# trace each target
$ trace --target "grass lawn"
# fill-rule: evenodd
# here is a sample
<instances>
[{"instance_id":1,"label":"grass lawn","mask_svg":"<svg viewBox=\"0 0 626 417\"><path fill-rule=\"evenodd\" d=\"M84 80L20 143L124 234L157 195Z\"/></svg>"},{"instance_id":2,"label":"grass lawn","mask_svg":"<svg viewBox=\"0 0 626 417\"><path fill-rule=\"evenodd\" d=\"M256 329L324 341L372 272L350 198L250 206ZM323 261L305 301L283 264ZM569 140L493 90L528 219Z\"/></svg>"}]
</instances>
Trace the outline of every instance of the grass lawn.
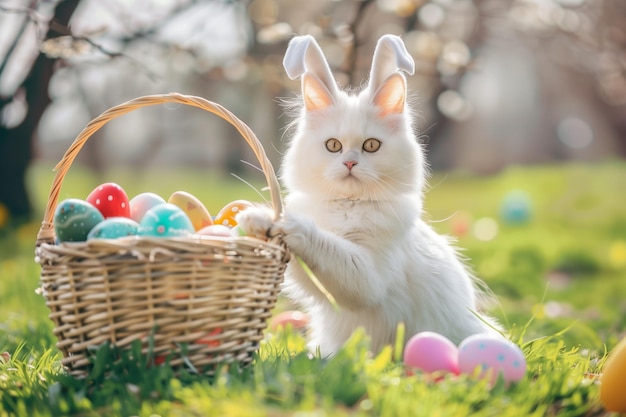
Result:
<instances>
[{"instance_id":1,"label":"grass lawn","mask_svg":"<svg viewBox=\"0 0 626 417\"><path fill-rule=\"evenodd\" d=\"M368 340L358 331L342 351L329 360L306 353L302 335L290 330L267 333L253 366L239 373L233 366L210 378L183 370L175 374L168 366L145 367L149 359L126 351L121 362L112 362L105 351L97 359L109 373L96 370L82 381L67 376L61 368L45 300L37 293L40 267L34 262L33 245L39 225L38 221L0 235L0 352L10 352L11 359L0 359L0 415L38 416L57 415L100 416L414 416L609 416L600 403L597 377L609 352L626 332L626 211L623 206L626 189L626 163L615 161L598 164L570 164L559 166L512 167L496 176L480 177L458 173L437 173L432 177L426 199L429 220L442 233L456 235L460 249L475 272L494 292L498 301L490 310L510 331L510 338L522 348L529 366L526 378L508 388L502 384L491 386L467 376L446 378L434 383L421 374L407 376L405 366L394 358L392 345L376 356L368 354ZM239 197L259 201L258 193L247 185L227 177L191 171L135 173L118 169L100 178L77 166L72 168L63 187L62 198L84 198L99 182L116 181L131 195L150 190L165 197L177 190L187 190L201 199L213 214L226 203ZM49 165L34 165L28 177L36 207L43 209L52 177ZM513 205L503 212L503 204L514 190L529 202L528 210L516 212ZM262 176L253 172L245 177L257 188L262 188ZM289 308L287 301L281 299L280 309Z\"/></svg>"}]
</instances>

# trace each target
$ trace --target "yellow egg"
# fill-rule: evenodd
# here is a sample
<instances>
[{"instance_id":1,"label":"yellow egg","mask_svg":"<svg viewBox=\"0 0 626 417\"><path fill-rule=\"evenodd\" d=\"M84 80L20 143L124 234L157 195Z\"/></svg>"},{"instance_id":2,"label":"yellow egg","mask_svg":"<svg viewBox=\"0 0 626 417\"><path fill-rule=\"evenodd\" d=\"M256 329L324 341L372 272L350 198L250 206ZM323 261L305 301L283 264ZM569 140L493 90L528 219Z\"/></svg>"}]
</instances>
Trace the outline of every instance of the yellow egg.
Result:
<instances>
[{"instance_id":1,"label":"yellow egg","mask_svg":"<svg viewBox=\"0 0 626 417\"><path fill-rule=\"evenodd\" d=\"M248 208L253 207L253 205L251 202L244 200L235 200L222 208L217 215L215 219L214 223L230 227L235 227L237 224L235 218L238 213Z\"/></svg>"},{"instance_id":2,"label":"yellow egg","mask_svg":"<svg viewBox=\"0 0 626 417\"><path fill-rule=\"evenodd\" d=\"M626 241L621 240L617 240L610 245L609 252L609 259L612 265L617 268L621 268L626 267Z\"/></svg>"},{"instance_id":3,"label":"yellow egg","mask_svg":"<svg viewBox=\"0 0 626 417\"><path fill-rule=\"evenodd\" d=\"M617 345L609 355L603 367L603 373L600 379L600 398L606 409L613 412L626 413L626 398L624 384L626 377L626 338L623 338Z\"/></svg>"},{"instance_id":4,"label":"yellow egg","mask_svg":"<svg viewBox=\"0 0 626 417\"><path fill-rule=\"evenodd\" d=\"M182 191L176 191L169 197L168 202L177 206L183 210L190 219L196 232L197 231L214 223L208 211L199 199L189 193Z\"/></svg>"}]
</instances>

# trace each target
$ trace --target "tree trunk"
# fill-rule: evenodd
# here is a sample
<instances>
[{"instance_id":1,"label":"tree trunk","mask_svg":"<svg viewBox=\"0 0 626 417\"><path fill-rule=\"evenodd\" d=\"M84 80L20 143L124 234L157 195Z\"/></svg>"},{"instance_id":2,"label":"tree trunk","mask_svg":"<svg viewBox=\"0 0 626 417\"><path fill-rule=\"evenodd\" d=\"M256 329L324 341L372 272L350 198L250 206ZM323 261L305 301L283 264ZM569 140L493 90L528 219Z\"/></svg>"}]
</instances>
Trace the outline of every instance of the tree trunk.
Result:
<instances>
[{"instance_id":1,"label":"tree trunk","mask_svg":"<svg viewBox=\"0 0 626 417\"><path fill-rule=\"evenodd\" d=\"M48 58L43 54L39 54L21 88L24 93L28 108L26 118L18 125L9 129L0 125L0 206L8 211L10 225L16 225L32 219L33 211L25 180L27 168L32 158L33 152L32 144L39 121L51 100L48 94L48 86L54 71L56 60ZM67 27L70 19L80 0L64 0L57 5L53 19L55 24L51 25L46 35L46 39L54 38L61 34L54 28ZM0 216L0 229L8 224L2 224L2 216ZM1 100L6 103L11 100Z\"/></svg>"}]
</instances>

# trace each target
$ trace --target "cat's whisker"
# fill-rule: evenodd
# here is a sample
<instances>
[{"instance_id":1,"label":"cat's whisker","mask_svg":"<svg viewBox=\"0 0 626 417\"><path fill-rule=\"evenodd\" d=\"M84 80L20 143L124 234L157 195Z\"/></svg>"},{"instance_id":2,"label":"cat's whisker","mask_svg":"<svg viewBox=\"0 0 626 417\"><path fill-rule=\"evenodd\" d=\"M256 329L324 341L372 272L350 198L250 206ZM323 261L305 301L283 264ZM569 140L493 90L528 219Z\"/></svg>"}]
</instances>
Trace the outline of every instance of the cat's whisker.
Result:
<instances>
[{"instance_id":1,"label":"cat's whisker","mask_svg":"<svg viewBox=\"0 0 626 417\"><path fill-rule=\"evenodd\" d=\"M238 175L233 173L230 175L247 185L259 195L263 201L267 204L269 204L269 202L267 198L262 194L260 190L259 190L253 185L249 182Z\"/></svg>"}]
</instances>

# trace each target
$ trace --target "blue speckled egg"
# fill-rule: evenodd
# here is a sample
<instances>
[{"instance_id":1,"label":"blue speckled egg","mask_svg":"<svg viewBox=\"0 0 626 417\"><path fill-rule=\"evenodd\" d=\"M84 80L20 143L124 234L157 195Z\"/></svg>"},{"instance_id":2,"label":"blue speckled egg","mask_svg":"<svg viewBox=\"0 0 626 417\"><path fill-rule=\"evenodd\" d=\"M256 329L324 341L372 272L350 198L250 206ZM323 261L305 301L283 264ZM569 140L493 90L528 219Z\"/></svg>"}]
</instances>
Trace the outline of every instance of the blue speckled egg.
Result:
<instances>
[{"instance_id":1,"label":"blue speckled egg","mask_svg":"<svg viewBox=\"0 0 626 417\"><path fill-rule=\"evenodd\" d=\"M56 235L59 242L70 242L85 241L91 229L104 220L103 216L96 207L84 200L74 199L67 199L59 203L54 214L53 221Z\"/></svg>"},{"instance_id":2,"label":"blue speckled egg","mask_svg":"<svg viewBox=\"0 0 626 417\"><path fill-rule=\"evenodd\" d=\"M194 233L195 230L191 221L184 211L174 204L168 203L160 204L148 210L139 224L138 235L142 236L157 237L181 237Z\"/></svg>"},{"instance_id":3,"label":"blue speckled egg","mask_svg":"<svg viewBox=\"0 0 626 417\"><path fill-rule=\"evenodd\" d=\"M138 231L139 225L138 223L131 219L123 217L111 217L96 225L89 233L87 237L88 240L93 239L113 239L136 235Z\"/></svg>"}]
</instances>

